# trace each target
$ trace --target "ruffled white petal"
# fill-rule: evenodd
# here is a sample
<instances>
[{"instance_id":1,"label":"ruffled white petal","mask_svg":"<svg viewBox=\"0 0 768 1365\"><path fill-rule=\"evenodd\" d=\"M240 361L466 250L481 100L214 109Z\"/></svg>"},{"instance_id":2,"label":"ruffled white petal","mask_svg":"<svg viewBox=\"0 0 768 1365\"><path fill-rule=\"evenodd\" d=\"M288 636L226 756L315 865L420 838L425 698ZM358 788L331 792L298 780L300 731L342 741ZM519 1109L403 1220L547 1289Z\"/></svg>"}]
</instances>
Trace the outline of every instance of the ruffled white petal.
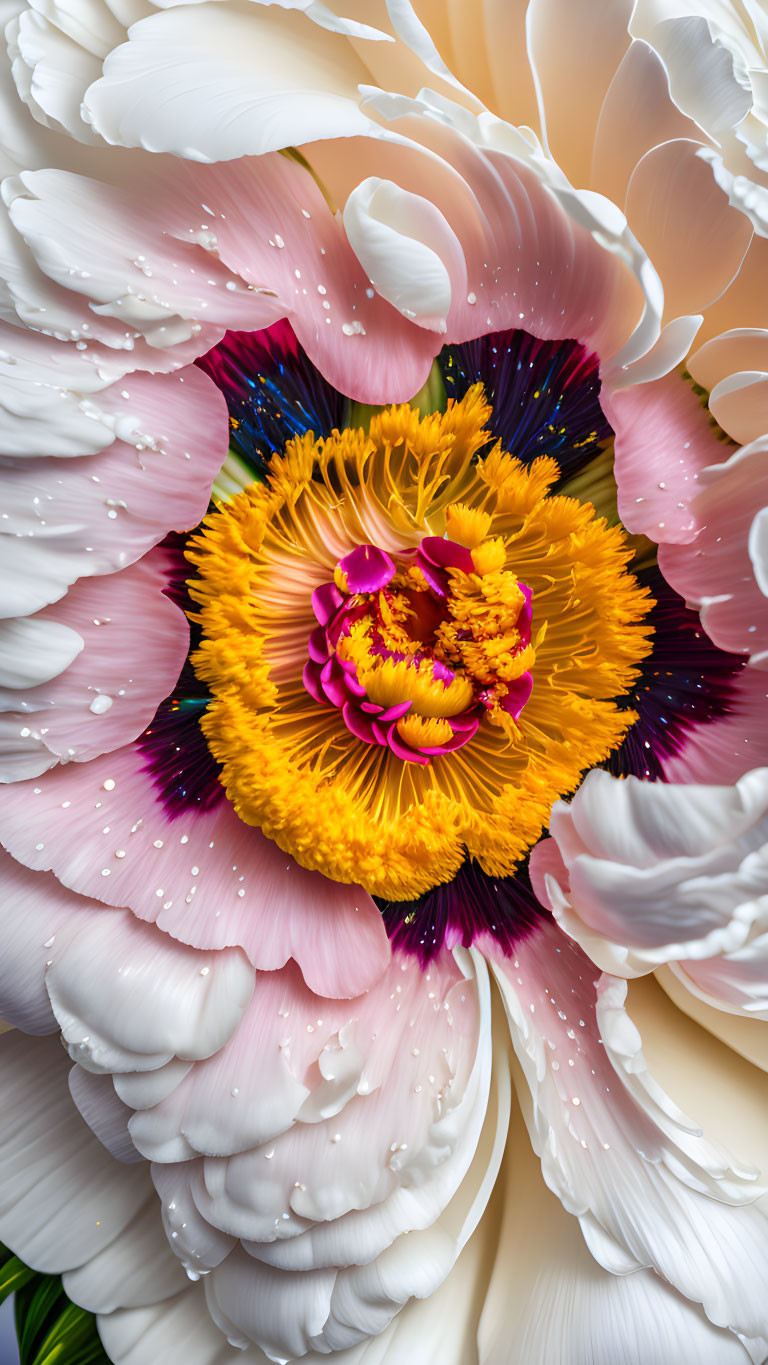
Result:
<instances>
[{"instance_id":1,"label":"ruffled white petal","mask_svg":"<svg viewBox=\"0 0 768 1365\"><path fill-rule=\"evenodd\" d=\"M702 1135L695 1122L682 1113L648 1073L638 1032L624 1010L625 983L607 976L596 982L596 969L581 951L554 927L545 927L518 946L514 962L498 962L496 972L509 1013L513 1042L528 1085L521 1099L534 1149L541 1157L545 1181L579 1220L590 1251L603 1266L618 1275L650 1266L687 1298L702 1304L711 1323L753 1336L765 1334L765 1304L761 1286L767 1270L768 1245L766 1216L756 1201L762 1192L754 1169Z\"/></svg>"},{"instance_id":2,"label":"ruffled white petal","mask_svg":"<svg viewBox=\"0 0 768 1365\"><path fill-rule=\"evenodd\" d=\"M135 375L89 398L61 389L50 389L65 416L62 427L37 425L32 417L36 400L45 410L46 396L33 373L25 381L20 423L32 440L26 454L37 457L14 461L3 474L3 515L0 519L0 618L31 614L59 599L76 579L109 574L136 561L172 530L186 530L201 518L208 504L212 482L224 458L228 436L226 408L220 393L195 366L173 376ZM87 427L100 432L93 455L79 427L69 449L58 448L71 398ZM51 373L56 371L56 355L50 359Z\"/></svg>"},{"instance_id":3,"label":"ruffled white petal","mask_svg":"<svg viewBox=\"0 0 768 1365\"><path fill-rule=\"evenodd\" d=\"M501 1221L479 1328L478 1365L530 1365L534 1362L555 1361L560 1365L672 1365L745 1365L749 1357L736 1336L712 1326L699 1307L677 1293L649 1269L618 1276L607 1273L590 1254L576 1219L570 1216L545 1185L520 1118L512 1124L498 1199Z\"/></svg>"},{"instance_id":4,"label":"ruffled white petal","mask_svg":"<svg viewBox=\"0 0 768 1365\"><path fill-rule=\"evenodd\" d=\"M768 771L756 769L731 788L643 783L633 777L621 781L597 770L589 775L571 803L556 802L550 827L557 854L545 844L534 854L534 876L563 928L583 945L601 968L626 976L642 974L665 962L680 962L691 975L736 972L739 965L768 963L763 943L768 903ZM752 1001L752 1013L760 1011L759 998Z\"/></svg>"},{"instance_id":5,"label":"ruffled white petal","mask_svg":"<svg viewBox=\"0 0 768 1365\"><path fill-rule=\"evenodd\" d=\"M59 953L53 948L47 974L47 987L56 1018L73 1059L93 1072L151 1070L164 1065L175 1056L188 1060L213 1054L234 1031L253 990L253 974L243 954L236 949L208 955L182 946L124 912L100 909L86 932L71 939Z\"/></svg>"}]
</instances>

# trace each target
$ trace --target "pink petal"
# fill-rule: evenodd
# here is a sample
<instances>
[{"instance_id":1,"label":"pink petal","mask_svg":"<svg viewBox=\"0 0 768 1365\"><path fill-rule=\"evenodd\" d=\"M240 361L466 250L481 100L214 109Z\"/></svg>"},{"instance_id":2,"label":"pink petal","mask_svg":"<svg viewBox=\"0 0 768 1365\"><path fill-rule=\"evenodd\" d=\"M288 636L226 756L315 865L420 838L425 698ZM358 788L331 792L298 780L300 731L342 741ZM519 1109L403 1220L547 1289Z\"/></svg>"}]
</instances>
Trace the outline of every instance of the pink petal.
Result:
<instances>
[{"instance_id":1,"label":"pink petal","mask_svg":"<svg viewBox=\"0 0 768 1365\"><path fill-rule=\"evenodd\" d=\"M768 728L765 723L768 689L764 671L746 667L734 681L728 714L714 719L705 725L691 727L679 752L664 760L664 774L668 782L730 783L736 781L752 768L768 765Z\"/></svg>"},{"instance_id":2,"label":"pink petal","mask_svg":"<svg viewBox=\"0 0 768 1365\"><path fill-rule=\"evenodd\" d=\"M213 383L194 366L173 376L137 374L92 399L93 407L132 439L118 439L100 454L16 461L4 471L4 509L9 519L0 522L0 564L3 580L2 614L27 614L61 597L69 584L81 577L108 574L135 561L173 529L183 531L195 526L207 509L212 482L226 455L228 436L226 405Z\"/></svg>"},{"instance_id":3,"label":"pink petal","mask_svg":"<svg viewBox=\"0 0 768 1365\"><path fill-rule=\"evenodd\" d=\"M321 668L319 664L310 659L305 665L302 674L302 679L305 687L314 700L321 704L327 704L328 700L323 689L320 677Z\"/></svg>"},{"instance_id":4,"label":"pink petal","mask_svg":"<svg viewBox=\"0 0 768 1365\"><path fill-rule=\"evenodd\" d=\"M187 654L189 630L184 614L163 594L168 582L163 551L151 552L135 565L111 576L80 580L62 600L31 619L60 623L79 633L85 646L69 666L53 680L18 693L25 709L16 717L34 741L39 736L54 756L83 761L120 747L140 735L153 718L159 704L174 688ZM6 705L16 699L9 691Z\"/></svg>"},{"instance_id":5,"label":"pink petal","mask_svg":"<svg viewBox=\"0 0 768 1365\"><path fill-rule=\"evenodd\" d=\"M467 574L474 573L474 563L472 559L471 551L455 542L440 537L428 536L422 539L418 547L417 560L426 559L428 563L435 565L441 568L456 568Z\"/></svg>"},{"instance_id":6,"label":"pink petal","mask_svg":"<svg viewBox=\"0 0 768 1365\"><path fill-rule=\"evenodd\" d=\"M346 701L342 707L343 721L350 733L365 743L371 743L375 741L374 727L360 710Z\"/></svg>"},{"instance_id":7,"label":"pink petal","mask_svg":"<svg viewBox=\"0 0 768 1365\"><path fill-rule=\"evenodd\" d=\"M428 992L442 1002L462 979L449 958L432 972L427 984L416 962L395 955L388 970L367 994L353 1001L331 1000L313 995L292 963L279 972L257 974L256 988L248 1010L232 1040L207 1061L196 1065L167 1098L133 1118L130 1130L149 1159L173 1162L197 1154L216 1156L231 1155L273 1142L298 1122L310 1125L310 1143L317 1123L336 1118L359 1093L369 1096L365 1108L382 1087L388 1089L389 1127L406 1124L417 1146L432 1109L428 1099L413 1099L404 1109L397 1101L412 1093L413 1077L401 1072L420 1073L434 1064L443 1044L458 1051L463 1069L470 1065L477 1043L476 1002L471 988L462 1011L467 1034L462 1040L433 1007ZM376 1169L385 1165L390 1139L383 1132L376 1140L380 1155L364 1154L363 1161ZM401 1052L404 1038L418 1040L416 1057ZM278 1181L282 1161L269 1169ZM333 1197L329 1191L313 1196L327 1202ZM466 1073L457 1077L457 1087L466 1083ZM389 1027L382 1026L387 1015L393 1016Z\"/></svg>"},{"instance_id":8,"label":"pink petal","mask_svg":"<svg viewBox=\"0 0 768 1365\"><path fill-rule=\"evenodd\" d=\"M643 534L657 542L687 542L694 536L696 521L690 505L698 490L698 477L703 469L726 458L729 449L716 439L701 402L678 372L664 378L611 393L604 386L600 402L615 432L615 473L620 517L630 533Z\"/></svg>"},{"instance_id":9,"label":"pink petal","mask_svg":"<svg viewBox=\"0 0 768 1365\"><path fill-rule=\"evenodd\" d=\"M362 401L406 401L425 381L436 347L434 338L401 316L376 294L369 296L370 282L353 253L339 217L332 214L311 174L277 152L253 163L241 160L213 167L176 161L172 170L145 174L141 196L103 182L60 171L30 172L11 210L15 224L44 270L58 283L42 293L42 306L57 304L51 323L68 332L81 321L84 296L97 306L92 336L111 337L116 322L121 335L131 326L158 348L185 347L196 336L200 355L211 349L227 329L258 330L288 315L301 344L334 387ZM101 228L96 246L88 226L96 220ZM66 254L51 244L66 232Z\"/></svg>"},{"instance_id":10,"label":"pink petal","mask_svg":"<svg viewBox=\"0 0 768 1365\"><path fill-rule=\"evenodd\" d=\"M714 642L724 650L749 654L758 666L768 668L768 552L763 545L768 496L765 443L764 439L735 451L728 460L703 472L698 479L697 496L692 508L697 536L688 544L663 547L659 561L666 578L688 601L700 607L703 625Z\"/></svg>"},{"instance_id":11,"label":"pink petal","mask_svg":"<svg viewBox=\"0 0 768 1365\"><path fill-rule=\"evenodd\" d=\"M111 905L128 906L139 918L153 922L180 941L205 950L240 945L259 969L274 970L293 957L299 964L310 987L327 996L353 996L368 988L388 965L389 947L381 915L368 895L357 887L337 884L304 869L257 830L242 823L225 799L206 812L170 819L161 804L141 752L133 745L85 764L70 764L0 793L0 837L7 848L28 867L52 869L66 886Z\"/></svg>"},{"instance_id":12,"label":"pink petal","mask_svg":"<svg viewBox=\"0 0 768 1365\"><path fill-rule=\"evenodd\" d=\"M746 215L730 205L705 161L698 155L704 143L682 137L652 148L638 162L629 181L625 210L630 227L649 255L665 284L665 318L701 312L722 294L736 276L752 239L753 229Z\"/></svg>"}]
</instances>

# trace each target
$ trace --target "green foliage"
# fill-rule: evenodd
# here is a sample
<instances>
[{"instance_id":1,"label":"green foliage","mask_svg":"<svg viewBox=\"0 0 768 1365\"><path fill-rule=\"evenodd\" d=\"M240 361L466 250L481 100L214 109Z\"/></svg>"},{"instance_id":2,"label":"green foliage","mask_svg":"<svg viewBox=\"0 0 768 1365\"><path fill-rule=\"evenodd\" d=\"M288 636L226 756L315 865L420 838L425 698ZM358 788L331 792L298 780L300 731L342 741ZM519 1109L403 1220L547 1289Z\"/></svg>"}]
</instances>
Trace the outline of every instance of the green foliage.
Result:
<instances>
[{"instance_id":1,"label":"green foliage","mask_svg":"<svg viewBox=\"0 0 768 1365\"><path fill-rule=\"evenodd\" d=\"M15 1294L15 1318L21 1365L110 1365L98 1335L93 1315L78 1307L68 1299L59 1276L41 1274L28 1268L8 1249L0 1244L0 1304L11 1294Z\"/></svg>"}]
</instances>

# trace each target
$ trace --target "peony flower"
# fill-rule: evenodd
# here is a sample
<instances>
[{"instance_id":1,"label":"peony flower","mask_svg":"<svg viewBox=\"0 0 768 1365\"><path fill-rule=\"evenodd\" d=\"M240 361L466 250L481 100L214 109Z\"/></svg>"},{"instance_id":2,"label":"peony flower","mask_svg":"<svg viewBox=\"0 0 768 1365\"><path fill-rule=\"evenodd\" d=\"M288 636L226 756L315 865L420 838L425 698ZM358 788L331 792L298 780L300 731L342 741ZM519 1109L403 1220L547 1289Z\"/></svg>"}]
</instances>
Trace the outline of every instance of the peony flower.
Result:
<instances>
[{"instance_id":1,"label":"peony flower","mask_svg":"<svg viewBox=\"0 0 768 1365\"><path fill-rule=\"evenodd\" d=\"M741 1044L738 953L760 973L759 914L745 907L760 819L764 690L749 638L759 599L742 588L743 541L757 566L746 498L726 508L742 530L725 568L706 499L718 478L741 489L752 449L736 452L681 365L709 305L749 279L752 227L697 155L653 158L676 226L708 221L683 260L653 236L652 184L620 210L569 163L565 101L531 134L522 105L534 87L511 11L500 45L478 46L471 14L453 19L454 69L484 97L492 63L507 103L481 106L443 64L413 11L394 1L374 27L319 6L173 6L145 14L22 8L10 24L4 233L7 531L0 822L6 892L0 989L7 1105L0 1131L0 1237L34 1268L63 1275L67 1295L96 1315L109 1358L120 1362L451 1361L762 1361L767 1341L758 1046ZM714 903L686 932L626 922L648 846L659 856L700 858ZM556 35L539 5L528 12L532 59L546 110L570 29ZM577 847L560 804L598 766L572 801L574 825L598 783L618 792ZM601 917L584 891L604 842L619 868ZM597 51L606 89L629 41L624 13ZM682 869L663 868L668 920L685 922ZM708 983L705 1017L679 986L680 974ZM717 622L710 572L740 608ZM722 819L732 819L736 849L705 849ZM734 353L732 335L706 352L713 366ZM742 784L702 798L697 782ZM686 552L708 568L689 586Z\"/></svg>"}]
</instances>

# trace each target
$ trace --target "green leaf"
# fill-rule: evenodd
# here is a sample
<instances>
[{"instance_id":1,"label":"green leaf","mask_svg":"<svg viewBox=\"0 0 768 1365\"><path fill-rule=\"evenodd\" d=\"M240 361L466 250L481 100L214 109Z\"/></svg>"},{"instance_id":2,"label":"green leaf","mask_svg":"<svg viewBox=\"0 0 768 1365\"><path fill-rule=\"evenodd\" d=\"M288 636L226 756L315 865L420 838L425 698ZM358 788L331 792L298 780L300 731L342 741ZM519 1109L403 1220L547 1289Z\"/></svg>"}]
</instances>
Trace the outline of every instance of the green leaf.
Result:
<instances>
[{"instance_id":1,"label":"green leaf","mask_svg":"<svg viewBox=\"0 0 768 1365\"><path fill-rule=\"evenodd\" d=\"M0 1270L0 1304L10 1295L20 1289L35 1276L35 1272L26 1267L16 1256L10 1256Z\"/></svg>"},{"instance_id":2,"label":"green leaf","mask_svg":"<svg viewBox=\"0 0 768 1365\"><path fill-rule=\"evenodd\" d=\"M27 1267L4 1245L0 1244L0 1303L11 1293L15 1293L15 1320L21 1365L111 1365L98 1335L94 1316L71 1302L65 1293L60 1276L42 1274Z\"/></svg>"}]
</instances>

